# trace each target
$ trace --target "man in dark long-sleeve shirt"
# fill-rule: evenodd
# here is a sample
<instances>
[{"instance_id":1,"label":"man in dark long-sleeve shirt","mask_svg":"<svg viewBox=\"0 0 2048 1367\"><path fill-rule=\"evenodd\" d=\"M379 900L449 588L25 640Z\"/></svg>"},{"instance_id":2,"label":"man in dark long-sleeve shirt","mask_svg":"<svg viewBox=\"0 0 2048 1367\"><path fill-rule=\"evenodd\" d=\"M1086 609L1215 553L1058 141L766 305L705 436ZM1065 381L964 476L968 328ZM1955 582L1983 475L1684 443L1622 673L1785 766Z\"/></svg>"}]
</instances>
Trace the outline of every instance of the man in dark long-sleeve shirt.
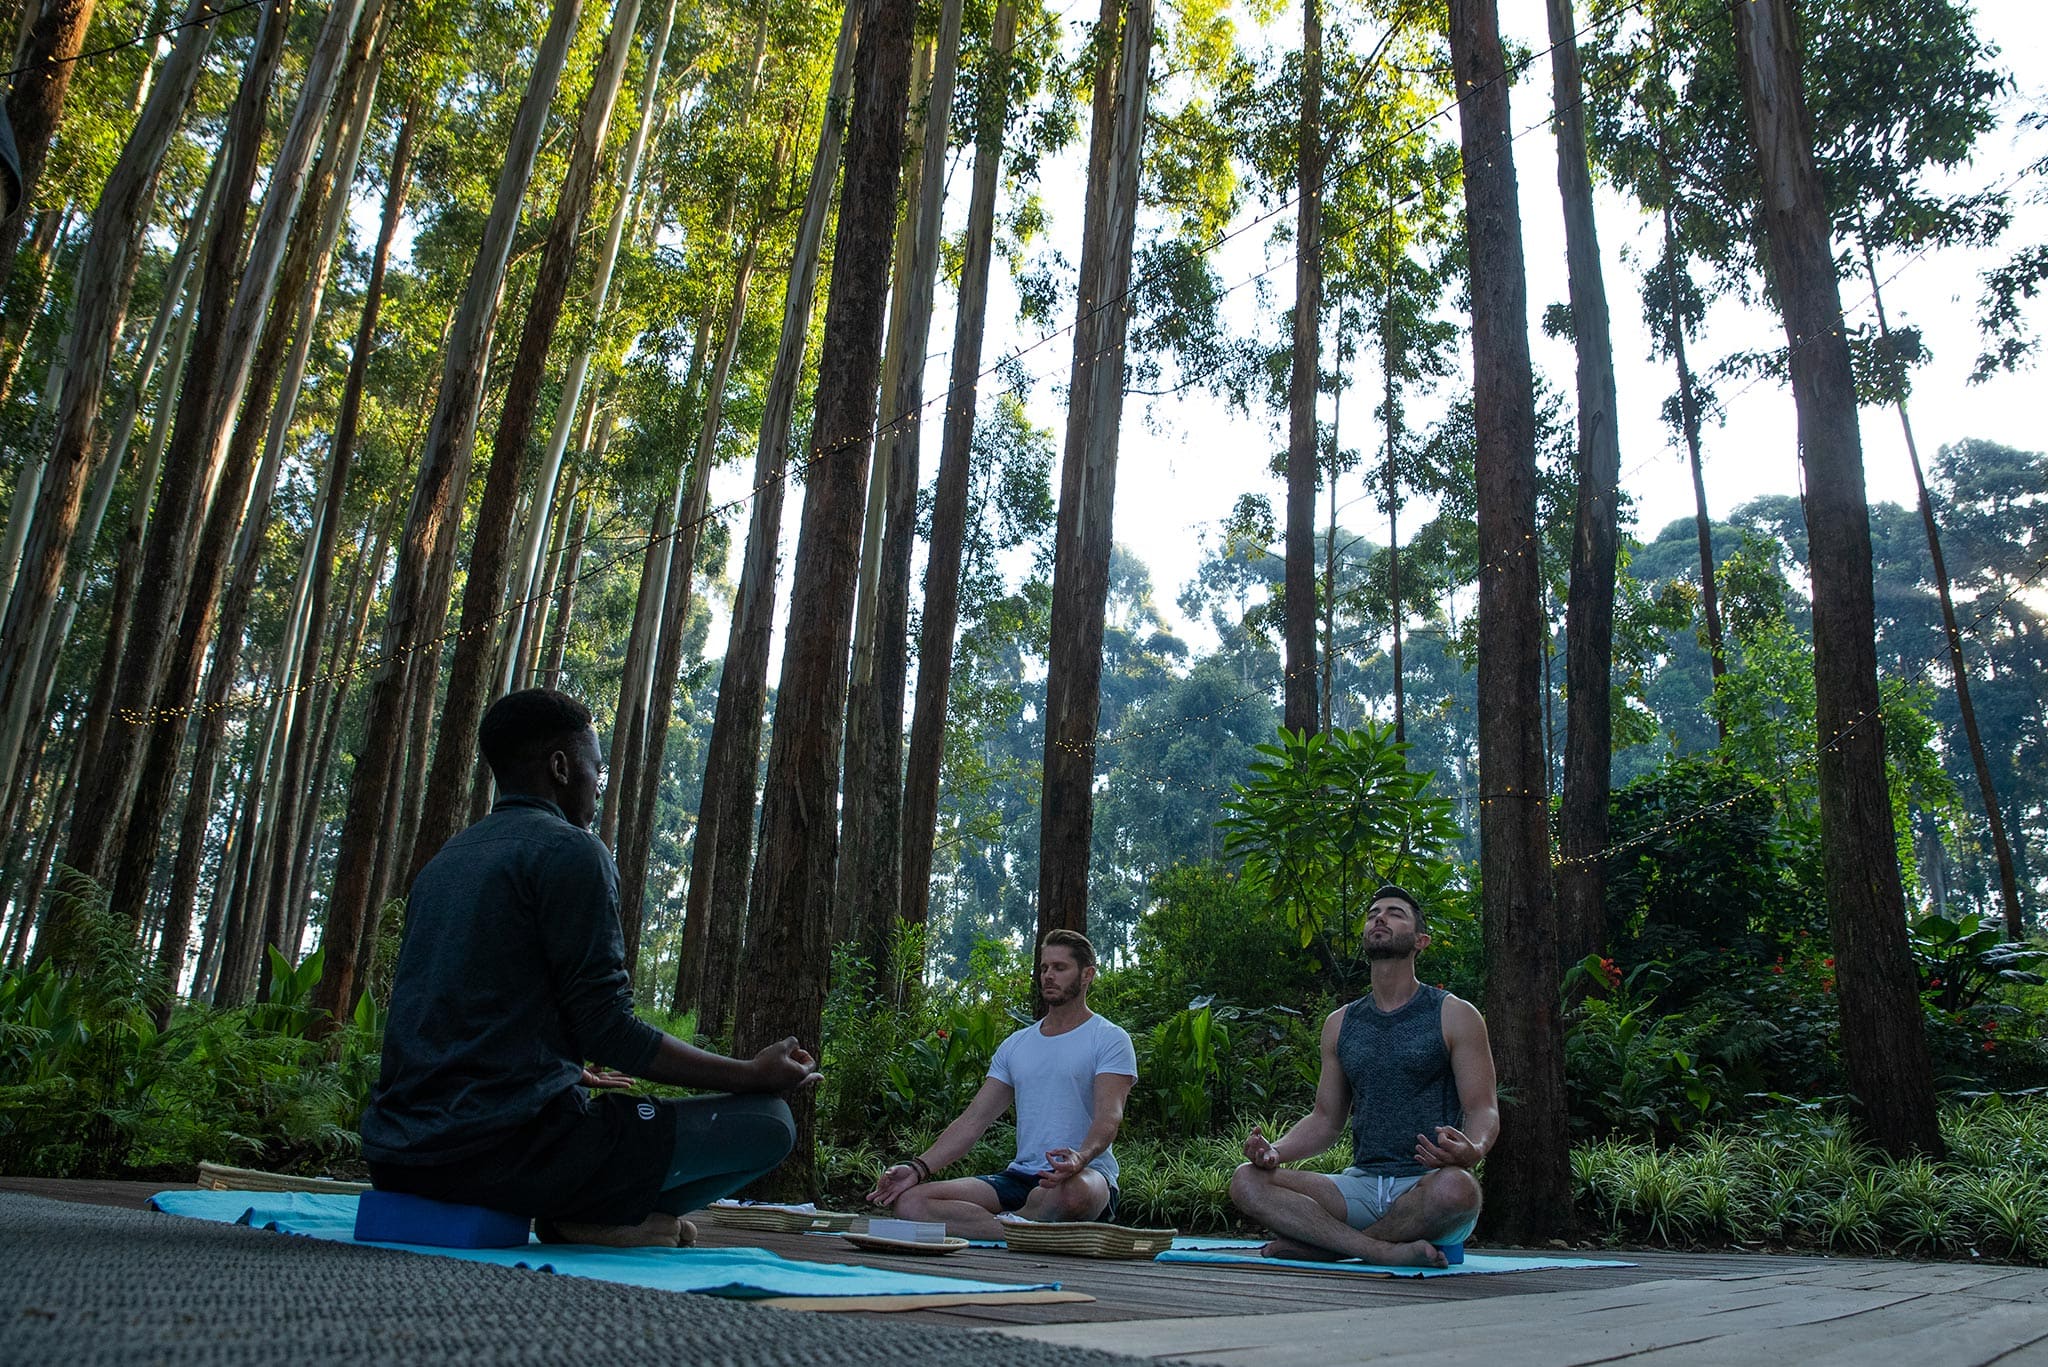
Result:
<instances>
[{"instance_id":1,"label":"man in dark long-sleeve shirt","mask_svg":"<svg viewBox=\"0 0 2048 1367\"><path fill-rule=\"evenodd\" d=\"M490 815L448 842L414 882L384 1040L382 1071L361 1125L365 1156L377 1187L535 1216L545 1237L608 1243L685 1243L694 1233L680 1213L728 1194L778 1165L791 1148L795 1129L780 1093L816 1079L812 1057L789 1038L744 1062L699 1050L636 1019L623 954L616 867L590 829L603 777L589 711L563 693L527 689L494 702L480 726L480 742L502 795ZM621 1095L627 1076L738 1094L667 1101Z\"/></svg>"}]
</instances>

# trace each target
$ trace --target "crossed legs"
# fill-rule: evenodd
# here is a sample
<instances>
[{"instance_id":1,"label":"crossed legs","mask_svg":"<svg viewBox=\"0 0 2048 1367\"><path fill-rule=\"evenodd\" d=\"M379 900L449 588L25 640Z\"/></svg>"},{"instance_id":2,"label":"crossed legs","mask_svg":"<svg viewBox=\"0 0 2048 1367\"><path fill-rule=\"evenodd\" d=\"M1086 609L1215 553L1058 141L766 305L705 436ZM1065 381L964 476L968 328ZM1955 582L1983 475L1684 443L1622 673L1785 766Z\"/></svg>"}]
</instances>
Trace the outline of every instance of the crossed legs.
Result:
<instances>
[{"instance_id":1,"label":"crossed legs","mask_svg":"<svg viewBox=\"0 0 2048 1367\"><path fill-rule=\"evenodd\" d=\"M1002 1240L1002 1223L995 1218L1003 1209L995 1188L979 1178L961 1178L917 1184L896 1200L893 1213L908 1220L943 1221L950 1235L981 1240ZM1107 1180L1095 1169L1086 1169L1059 1185L1033 1187L1018 1213L1038 1222L1065 1222L1093 1220L1106 1210L1110 1196Z\"/></svg>"},{"instance_id":2,"label":"crossed legs","mask_svg":"<svg viewBox=\"0 0 2048 1367\"><path fill-rule=\"evenodd\" d=\"M1278 1236L1264 1249L1268 1257L1326 1259L1333 1255L1393 1266L1445 1266L1446 1259L1436 1243L1469 1228L1481 1205L1480 1184L1464 1169L1448 1168L1433 1171L1391 1204L1384 1215L1364 1229L1355 1229L1346 1221L1346 1200L1335 1182L1321 1174L1285 1168L1263 1169L1248 1163L1237 1167L1229 1187L1233 1202L1242 1213Z\"/></svg>"}]
</instances>

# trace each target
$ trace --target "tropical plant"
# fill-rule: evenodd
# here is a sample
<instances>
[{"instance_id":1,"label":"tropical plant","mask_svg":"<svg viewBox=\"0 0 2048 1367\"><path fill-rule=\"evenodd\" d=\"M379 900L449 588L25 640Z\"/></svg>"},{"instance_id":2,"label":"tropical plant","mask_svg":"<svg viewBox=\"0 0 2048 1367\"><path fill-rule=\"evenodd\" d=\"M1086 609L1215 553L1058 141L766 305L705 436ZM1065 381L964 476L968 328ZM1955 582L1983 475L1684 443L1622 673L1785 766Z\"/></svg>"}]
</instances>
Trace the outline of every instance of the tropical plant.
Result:
<instances>
[{"instance_id":1,"label":"tropical plant","mask_svg":"<svg viewBox=\"0 0 2048 1367\"><path fill-rule=\"evenodd\" d=\"M1243 858L1246 879L1280 906L1303 948L1316 947L1326 974L1345 981L1358 951L1373 890L1383 883L1400 883L1430 906L1453 884L1453 867L1443 855L1459 836L1449 801L1428 794L1431 776L1407 768L1407 745L1395 739L1392 728L1367 722L1363 727L1304 736L1281 728L1276 744L1261 745L1250 778L1224 806L1225 853Z\"/></svg>"}]
</instances>

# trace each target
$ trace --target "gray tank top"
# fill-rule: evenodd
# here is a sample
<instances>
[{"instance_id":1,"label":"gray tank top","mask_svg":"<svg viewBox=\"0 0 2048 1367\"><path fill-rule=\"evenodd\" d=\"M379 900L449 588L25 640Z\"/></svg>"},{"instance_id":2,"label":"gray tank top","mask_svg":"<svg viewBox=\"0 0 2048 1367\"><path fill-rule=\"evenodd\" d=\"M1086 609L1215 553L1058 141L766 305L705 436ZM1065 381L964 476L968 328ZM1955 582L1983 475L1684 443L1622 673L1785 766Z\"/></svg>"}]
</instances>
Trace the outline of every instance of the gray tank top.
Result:
<instances>
[{"instance_id":1,"label":"gray tank top","mask_svg":"<svg viewBox=\"0 0 2048 1367\"><path fill-rule=\"evenodd\" d=\"M1429 1170L1415 1159L1416 1137L1443 1125L1462 1128L1464 1119L1440 1019L1446 991L1423 984L1409 1001L1391 1014L1374 1008L1370 992L1347 1008L1337 1043L1337 1058L1352 1092L1353 1167L1377 1176L1415 1176Z\"/></svg>"}]
</instances>

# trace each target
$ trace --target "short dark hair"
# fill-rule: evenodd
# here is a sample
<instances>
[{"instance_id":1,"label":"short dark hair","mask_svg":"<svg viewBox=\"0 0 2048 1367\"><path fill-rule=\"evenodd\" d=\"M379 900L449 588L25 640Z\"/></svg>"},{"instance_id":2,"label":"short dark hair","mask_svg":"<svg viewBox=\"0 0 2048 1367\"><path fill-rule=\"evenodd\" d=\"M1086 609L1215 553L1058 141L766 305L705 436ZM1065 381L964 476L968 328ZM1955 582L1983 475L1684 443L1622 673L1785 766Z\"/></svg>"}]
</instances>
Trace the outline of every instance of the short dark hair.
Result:
<instances>
[{"instance_id":1,"label":"short dark hair","mask_svg":"<svg viewBox=\"0 0 2048 1367\"><path fill-rule=\"evenodd\" d=\"M533 688L505 694L490 705L479 724L478 737L482 753L499 785L519 779L531 765L560 744L565 737L579 734L592 726L592 715L584 703L553 689Z\"/></svg>"},{"instance_id":2,"label":"short dark hair","mask_svg":"<svg viewBox=\"0 0 2048 1367\"><path fill-rule=\"evenodd\" d=\"M1410 907L1416 927L1417 933L1426 933L1426 917L1422 906L1416 897L1401 886L1389 883L1379 887L1368 901L1368 907L1383 899L1397 899L1404 902Z\"/></svg>"},{"instance_id":3,"label":"short dark hair","mask_svg":"<svg viewBox=\"0 0 2048 1367\"><path fill-rule=\"evenodd\" d=\"M1093 946L1086 936L1076 931L1062 928L1049 931L1041 943L1041 950L1055 946L1067 948L1072 954L1078 966L1087 967L1096 964L1097 957Z\"/></svg>"}]
</instances>

